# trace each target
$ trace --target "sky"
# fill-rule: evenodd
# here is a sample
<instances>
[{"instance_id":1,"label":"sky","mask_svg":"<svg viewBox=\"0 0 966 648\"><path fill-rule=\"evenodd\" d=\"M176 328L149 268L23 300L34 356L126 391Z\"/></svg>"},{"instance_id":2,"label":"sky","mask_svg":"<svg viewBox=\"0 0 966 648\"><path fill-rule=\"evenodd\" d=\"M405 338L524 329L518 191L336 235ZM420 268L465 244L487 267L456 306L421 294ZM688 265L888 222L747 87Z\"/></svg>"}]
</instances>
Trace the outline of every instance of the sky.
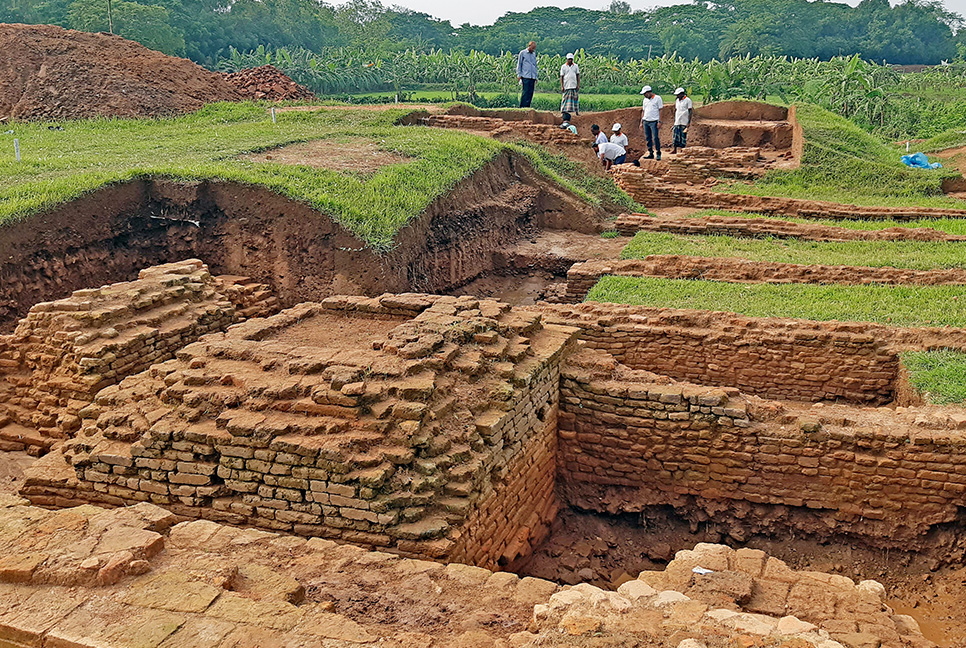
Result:
<instances>
[{"instance_id":1,"label":"sky","mask_svg":"<svg viewBox=\"0 0 966 648\"><path fill-rule=\"evenodd\" d=\"M492 24L497 18L510 11L525 12L539 6L580 7L591 9L603 9L610 5L610 0L488 0L484 2L475 2L444 0L387 0L385 4L398 5L443 19L448 20L454 25L458 26L468 22L477 25ZM633 10L649 9L654 7L685 3L688 0L629 0ZM948 10L966 16L966 0L944 0L944 4ZM854 6L859 0L846 0Z\"/></svg>"}]
</instances>

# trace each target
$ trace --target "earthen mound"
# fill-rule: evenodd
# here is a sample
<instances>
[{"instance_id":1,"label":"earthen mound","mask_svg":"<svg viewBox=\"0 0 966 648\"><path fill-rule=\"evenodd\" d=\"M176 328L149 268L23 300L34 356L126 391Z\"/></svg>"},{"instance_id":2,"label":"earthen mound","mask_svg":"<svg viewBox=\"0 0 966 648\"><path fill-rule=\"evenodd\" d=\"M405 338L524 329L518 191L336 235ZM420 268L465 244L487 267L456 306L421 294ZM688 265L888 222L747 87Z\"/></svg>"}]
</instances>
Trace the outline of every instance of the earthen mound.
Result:
<instances>
[{"instance_id":1,"label":"earthen mound","mask_svg":"<svg viewBox=\"0 0 966 648\"><path fill-rule=\"evenodd\" d=\"M266 65L255 68L243 70L226 75L226 80L244 99L277 101L294 100L312 100L316 97L309 89L297 83L285 74L273 66Z\"/></svg>"},{"instance_id":2,"label":"earthen mound","mask_svg":"<svg viewBox=\"0 0 966 648\"><path fill-rule=\"evenodd\" d=\"M163 116L193 111L212 101L241 99L240 95L223 75L209 71L188 60L166 55L117 36L66 30L57 26L8 24L0 26L0 50L6 53L0 63L0 118L35 119L61 119L99 117Z\"/></svg>"}]
</instances>

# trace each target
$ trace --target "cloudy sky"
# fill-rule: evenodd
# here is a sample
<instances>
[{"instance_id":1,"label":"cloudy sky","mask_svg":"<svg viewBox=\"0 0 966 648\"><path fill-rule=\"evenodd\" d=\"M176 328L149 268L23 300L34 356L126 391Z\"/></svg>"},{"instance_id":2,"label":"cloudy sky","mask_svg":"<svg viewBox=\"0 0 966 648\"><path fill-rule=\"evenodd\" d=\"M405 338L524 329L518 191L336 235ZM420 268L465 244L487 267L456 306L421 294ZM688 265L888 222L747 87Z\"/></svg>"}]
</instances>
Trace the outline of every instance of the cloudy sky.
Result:
<instances>
[{"instance_id":1,"label":"cloudy sky","mask_svg":"<svg viewBox=\"0 0 966 648\"><path fill-rule=\"evenodd\" d=\"M589 9L600 9L608 7L611 0L488 0L484 2L454 2L450 0L387 0L384 4L395 4L451 21L455 26L468 22L474 24L491 24L499 17L509 11L524 12L538 6L582 7ZM682 3L687 0L629 0L632 7L637 10ZM949 10L966 16L966 0L944 0L944 4ZM848 0L851 5L857 4L858 0Z\"/></svg>"}]
</instances>

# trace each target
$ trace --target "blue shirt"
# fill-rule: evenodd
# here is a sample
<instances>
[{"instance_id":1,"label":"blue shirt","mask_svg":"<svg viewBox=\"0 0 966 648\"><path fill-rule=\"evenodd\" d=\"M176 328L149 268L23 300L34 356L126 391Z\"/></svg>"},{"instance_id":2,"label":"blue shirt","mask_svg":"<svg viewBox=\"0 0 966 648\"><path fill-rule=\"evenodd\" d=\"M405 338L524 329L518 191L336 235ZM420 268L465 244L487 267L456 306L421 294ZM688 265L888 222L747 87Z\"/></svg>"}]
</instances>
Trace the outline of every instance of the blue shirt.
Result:
<instances>
[{"instance_id":1,"label":"blue shirt","mask_svg":"<svg viewBox=\"0 0 966 648\"><path fill-rule=\"evenodd\" d=\"M538 72L536 54L525 49L520 52L518 57L517 72L517 76L521 78L534 79L538 79Z\"/></svg>"}]
</instances>

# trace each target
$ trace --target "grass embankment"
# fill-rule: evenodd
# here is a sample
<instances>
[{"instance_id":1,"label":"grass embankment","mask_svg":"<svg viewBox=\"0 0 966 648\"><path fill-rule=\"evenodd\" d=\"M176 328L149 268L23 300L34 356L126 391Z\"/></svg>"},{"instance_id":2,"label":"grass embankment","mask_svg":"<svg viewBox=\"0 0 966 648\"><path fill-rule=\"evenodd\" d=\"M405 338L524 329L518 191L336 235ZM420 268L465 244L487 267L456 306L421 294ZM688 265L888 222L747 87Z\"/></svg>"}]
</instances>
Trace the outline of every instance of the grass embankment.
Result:
<instances>
[{"instance_id":1,"label":"grass embankment","mask_svg":"<svg viewBox=\"0 0 966 648\"><path fill-rule=\"evenodd\" d=\"M618 94L586 93L580 92L580 107L582 112L599 112L640 106L641 99L638 93ZM494 91L478 92L479 99L476 103L481 107L496 108L501 107L514 108L519 106L519 89L512 93ZM446 103L454 100L454 93L446 90L419 90L406 93L405 98L407 102L418 103ZM559 112L562 93L558 92L535 92L531 106L533 109ZM347 98L354 103L375 103L379 104L392 103L395 98L394 92L357 93ZM465 95L458 95L457 101L469 101ZM664 97L665 103L675 101L673 96Z\"/></svg>"},{"instance_id":2,"label":"grass embankment","mask_svg":"<svg viewBox=\"0 0 966 648\"><path fill-rule=\"evenodd\" d=\"M505 150L528 156L538 170L594 204L608 201L633 208L637 205L610 181L586 173L580 166L534 147L510 144L454 130L393 125L412 109L365 110L346 108L279 113L274 125L264 105L242 104L213 104L195 113L175 118L144 120L89 120L58 123L62 130L51 130L48 124L30 123L7 126L13 133L0 134L0 225L23 218L112 183L155 175L187 180L218 179L261 185L294 199L304 201L327 214L377 249L390 249L397 232L436 199ZM385 150L409 156L411 161L381 167L373 173L361 174L318 168L241 160L238 155L302 141L327 140L336 148L357 139L366 140ZM24 161L14 162L13 139L19 138Z\"/></svg>"},{"instance_id":3,"label":"grass embankment","mask_svg":"<svg viewBox=\"0 0 966 648\"><path fill-rule=\"evenodd\" d=\"M793 170L773 170L752 185L739 183L722 188L723 191L765 196L784 196L803 199L821 200L860 205L939 207L966 208L966 203L943 195L940 187L942 179L958 173L952 169L931 170L909 169L899 161L903 152L898 147L887 144L848 120L814 105L798 104L797 115L804 132L805 143L800 168Z\"/></svg>"},{"instance_id":4,"label":"grass embankment","mask_svg":"<svg viewBox=\"0 0 966 648\"><path fill-rule=\"evenodd\" d=\"M909 241L868 241L822 242L771 238L761 239L714 235L709 236L638 232L621 253L622 259L640 259L650 255L683 255L703 257L735 257L752 261L783 263L908 268L922 270L966 267L966 245L955 243Z\"/></svg>"},{"instance_id":5,"label":"grass embankment","mask_svg":"<svg viewBox=\"0 0 966 648\"><path fill-rule=\"evenodd\" d=\"M815 219L784 216L772 216L758 213L734 212L724 210L709 209L697 211L688 215L690 217L720 216L727 217L737 217L760 220L777 220L803 224L832 226L855 230L872 231L899 227L906 228L929 228L955 235L966 235L966 219L950 218L931 219L927 218L906 221L886 220L826 219Z\"/></svg>"},{"instance_id":6,"label":"grass embankment","mask_svg":"<svg viewBox=\"0 0 966 648\"><path fill-rule=\"evenodd\" d=\"M901 361L908 372L910 385L929 402L936 404L963 403L966 399L966 353L946 349L937 351L908 352L901 354Z\"/></svg>"},{"instance_id":7,"label":"grass embankment","mask_svg":"<svg viewBox=\"0 0 966 648\"><path fill-rule=\"evenodd\" d=\"M783 317L812 320L865 321L897 326L945 326L966 327L966 294L961 286L894 286L872 285L750 284L708 281L604 276L590 292L585 300L647 306L732 312L753 317Z\"/></svg>"}]
</instances>

